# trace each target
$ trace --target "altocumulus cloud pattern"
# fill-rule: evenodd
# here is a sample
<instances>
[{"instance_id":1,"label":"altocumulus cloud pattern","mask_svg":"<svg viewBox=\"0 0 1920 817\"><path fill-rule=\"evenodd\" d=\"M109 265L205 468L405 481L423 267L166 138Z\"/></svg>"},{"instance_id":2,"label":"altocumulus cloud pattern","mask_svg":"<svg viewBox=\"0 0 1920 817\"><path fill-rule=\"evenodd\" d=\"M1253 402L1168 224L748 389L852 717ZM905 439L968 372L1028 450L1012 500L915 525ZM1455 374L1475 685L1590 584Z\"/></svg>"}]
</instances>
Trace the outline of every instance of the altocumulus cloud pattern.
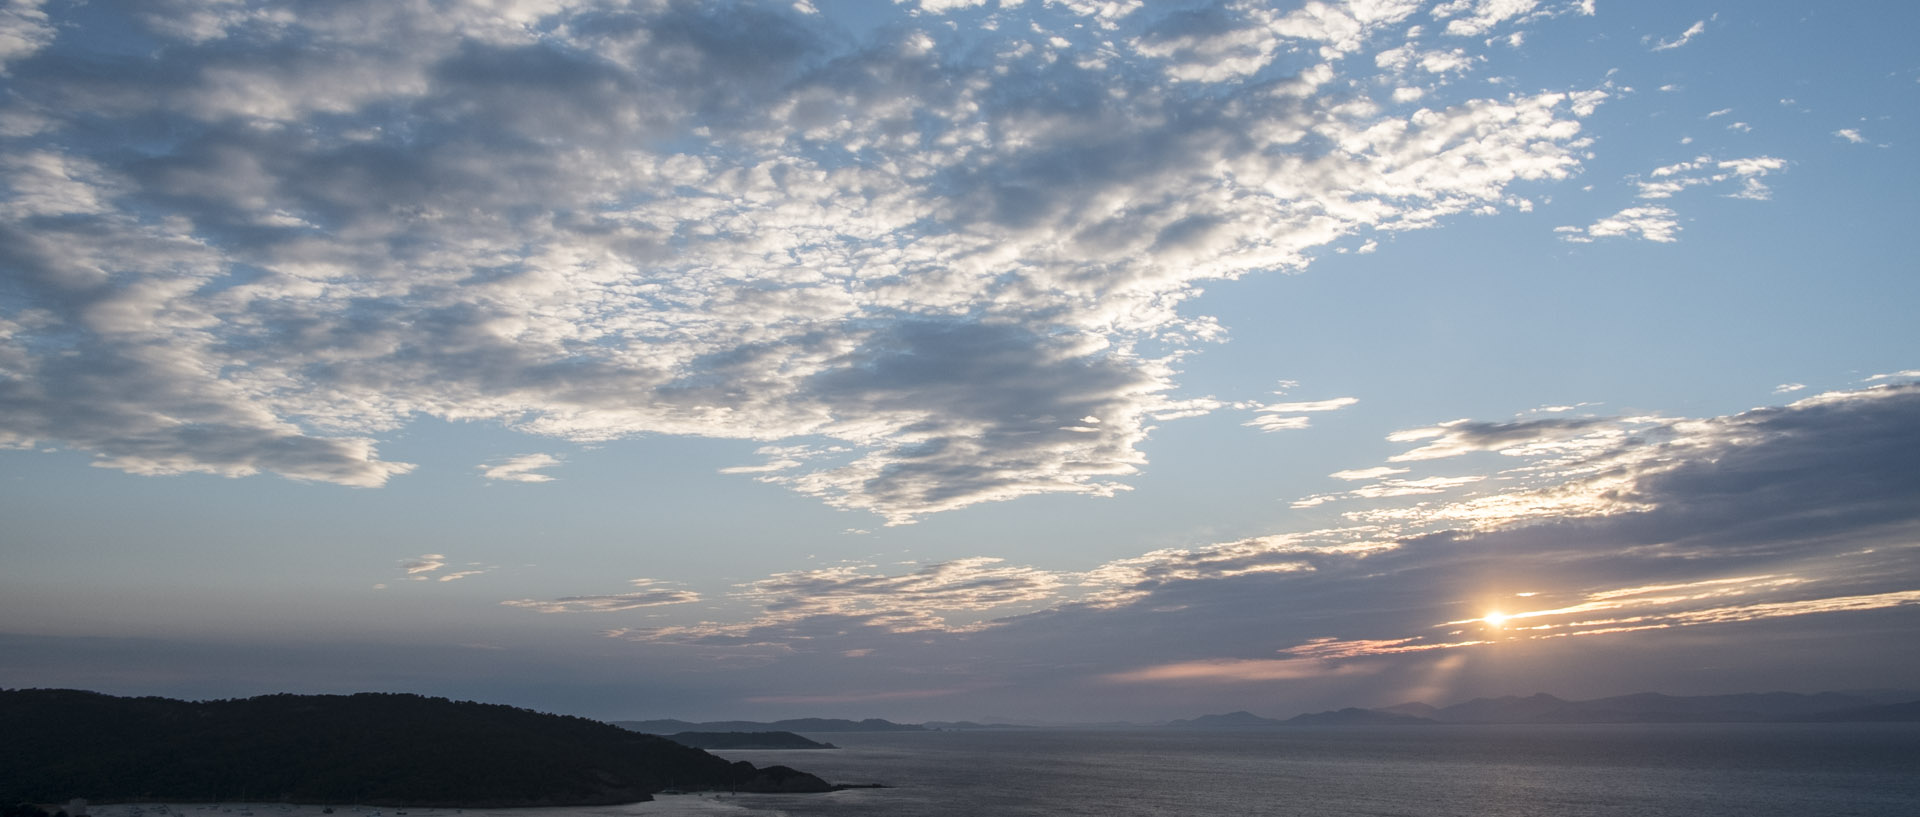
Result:
<instances>
[{"instance_id":1,"label":"altocumulus cloud pattern","mask_svg":"<svg viewBox=\"0 0 1920 817\"><path fill-rule=\"evenodd\" d=\"M1429 92L1461 77L1514 26L1592 12L1591 3L1376 1L1275 10L1249 3L1173 11L1138 2L1038 1L988 14L963 2L895 6L868 32L831 25L807 3L614 2L610 0L48 3L13 0L0 11L0 266L0 445L69 445L129 473L275 474L303 480L378 487L413 467L381 457L376 440L419 417L489 421L531 434L587 442L651 433L764 440L766 463L738 469L843 508L872 511L899 525L929 513L1045 492L1111 494L1145 463L1139 446L1155 423L1220 407L1176 392L1179 359L1223 329L1180 308L1202 282L1306 265L1311 251L1348 237L1426 227L1451 214L1530 208L1510 187L1578 173L1587 143L1580 124L1608 95L1606 88L1518 92L1484 84L1440 102ZM81 16L92 36L74 37L55 13ZM976 15L948 26L945 6Z\"/></svg>"}]
</instances>

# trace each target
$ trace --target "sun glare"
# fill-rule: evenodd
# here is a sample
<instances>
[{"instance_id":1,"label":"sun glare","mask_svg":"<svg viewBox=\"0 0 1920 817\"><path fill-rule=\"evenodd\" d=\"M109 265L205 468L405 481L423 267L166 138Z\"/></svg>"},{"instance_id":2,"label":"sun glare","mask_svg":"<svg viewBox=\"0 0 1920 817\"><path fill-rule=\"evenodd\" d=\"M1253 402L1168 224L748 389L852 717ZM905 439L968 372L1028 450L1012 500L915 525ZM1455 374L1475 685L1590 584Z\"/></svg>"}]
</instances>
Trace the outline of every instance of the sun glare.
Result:
<instances>
[{"instance_id":1,"label":"sun glare","mask_svg":"<svg viewBox=\"0 0 1920 817\"><path fill-rule=\"evenodd\" d=\"M1508 617L1506 614L1496 611L1491 611L1484 616L1482 620L1487 624L1498 629L1503 626Z\"/></svg>"}]
</instances>

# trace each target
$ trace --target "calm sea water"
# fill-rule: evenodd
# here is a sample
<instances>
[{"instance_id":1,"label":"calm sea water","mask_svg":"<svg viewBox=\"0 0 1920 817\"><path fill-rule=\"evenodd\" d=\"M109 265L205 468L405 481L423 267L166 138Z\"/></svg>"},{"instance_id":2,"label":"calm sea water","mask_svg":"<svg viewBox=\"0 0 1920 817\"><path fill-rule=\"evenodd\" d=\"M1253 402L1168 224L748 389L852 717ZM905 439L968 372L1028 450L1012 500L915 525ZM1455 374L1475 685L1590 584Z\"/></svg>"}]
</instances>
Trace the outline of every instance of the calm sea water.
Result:
<instances>
[{"instance_id":1,"label":"calm sea water","mask_svg":"<svg viewBox=\"0 0 1920 817\"><path fill-rule=\"evenodd\" d=\"M815 734L844 748L837 751L717 751L729 759L792 765L836 782L882 782L894 788L801 796L740 796L728 802L760 814L901 817L1256 815L1443 817L1595 816L1624 817L1817 817L1825 815L1920 816L1920 724L1859 725L1614 725L1301 728L1278 732L1066 731Z\"/></svg>"}]
</instances>

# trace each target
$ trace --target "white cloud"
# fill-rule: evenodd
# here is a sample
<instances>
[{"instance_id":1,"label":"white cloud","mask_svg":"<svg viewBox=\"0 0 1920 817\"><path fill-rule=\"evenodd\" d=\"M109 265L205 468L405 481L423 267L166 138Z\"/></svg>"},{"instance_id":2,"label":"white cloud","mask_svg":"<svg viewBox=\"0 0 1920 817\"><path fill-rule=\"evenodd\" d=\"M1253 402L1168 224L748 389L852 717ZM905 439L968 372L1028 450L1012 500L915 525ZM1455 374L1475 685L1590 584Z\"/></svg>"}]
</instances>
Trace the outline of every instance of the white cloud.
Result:
<instances>
[{"instance_id":1,"label":"white cloud","mask_svg":"<svg viewBox=\"0 0 1920 817\"><path fill-rule=\"evenodd\" d=\"M1480 36L1503 22L1532 13L1539 4L1538 0L1453 0L1435 7L1431 13L1435 19L1449 19L1445 29L1446 34L1454 36Z\"/></svg>"},{"instance_id":2,"label":"white cloud","mask_svg":"<svg viewBox=\"0 0 1920 817\"><path fill-rule=\"evenodd\" d=\"M1358 398L1348 397L1341 397L1324 400L1297 402L1286 402L1262 405L1255 410L1262 412L1275 412L1284 413L1336 411L1359 403Z\"/></svg>"},{"instance_id":3,"label":"white cloud","mask_svg":"<svg viewBox=\"0 0 1920 817\"><path fill-rule=\"evenodd\" d=\"M480 466L481 476L489 480L535 483L554 481L555 477L538 471L560 465L562 461L553 455L539 453L514 457L498 463Z\"/></svg>"},{"instance_id":4,"label":"white cloud","mask_svg":"<svg viewBox=\"0 0 1920 817\"><path fill-rule=\"evenodd\" d=\"M1373 468L1341 470L1329 475L1334 478L1351 481L1362 480L1370 480L1402 473L1407 473L1409 469L1386 466L1378 466Z\"/></svg>"},{"instance_id":5,"label":"white cloud","mask_svg":"<svg viewBox=\"0 0 1920 817\"><path fill-rule=\"evenodd\" d=\"M1311 421L1306 417L1290 415L1341 410L1357 403L1357 398L1342 397L1318 401L1286 402L1262 405L1255 408L1258 416L1244 424L1265 431L1295 430L1309 427Z\"/></svg>"},{"instance_id":6,"label":"white cloud","mask_svg":"<svg viewBox=\"0 0 1920 817\"><path fill-rule=\"evenodd\" d=\"M1298 416L1260 415L1249 421L1243 425L1268 432L1288 430L1297 430L1310 427L1311 421L1309 417Z\"/></svg>"},{"instance_id":7,"label":"white cloud","mask_svg":"<svg viewBox=\"0 0 1920 817\"><path fill-rule=\"evenodd\" d=\"M1356 499L1378 499L1439 494L1482 481L1484 477L1477 475L1468 475L1453 477L1430 477L1410 480L1386 478L1365 486L1347 491L1315 495L1296 500L1291 505L1295 508L1312 508L1332 502Z\"/></svg>"},{"instance_id":8,"label":"white cloud","mask_svg":"<svg viewBox=\"0 0 1920 817\"><path fill-rule=\"evenodd\" d=\"M982 48L947 49L940 32L881 27L870 39L847 39L824 16L767 4L718 19L691 6L319 4L288 17L259 4L105 6L91 12L165 44L141 56L99 61L96 74L13 72L11 92L72 103L38 112L0 162L0 240L17 285L16 329L0 341L0 440L63 443L131 474L277 475L354 486L377 487L415 467L381 458L377 442L418 418L489 422L528 434L585 442L668 434L807 444L733 471L903 524L930 513L1040 493L1115 494L1147 463L1141 447L1154 424L1217 409L1213 400L1180 397L1176 360L1226 330L1187 307L1204 282L1308 265L1314 251L1371 232L1429 228L1460 214L1518 207L1511 186L1572 178L1591 145L1580 124L1606 96L1596 92L1457 94L1417 110L1387 110L1326 88L1373 76L1364 54L1421 7L1417 2L1382 0L1277 11L1235 5L1195 14L1134 3L1056 3L1091 22L1086 30L1042 34L1014 24L974 33ZM38 4L12 3L0 32L0 58L21 66L43 45ZM1476 27L1539 18L1534 4L1491 1L1457 7L1446 19ZM1408 56L1410 69L1457 74L1480 58L1473 43ZM536 455L482 467L486 478L541 482L556 460ZM180 136L134 149L92 137L135 122ZM1094 42L1120 20L1141 35Z\"/></svg>"},{"instance_id":9,"label":"white cloud","mask_svg":"<svg viewBox=\"0 0 1920 817\"><path fill-rule=\"evenodd\" d=\"M979 7L985 5L987 0L894 0L894 2L902 4L909 3L916 3L919 9L931 14L941 14L964 9Z\"/></svg>"},{"instance_id":10,"label":"white cloud","mask_svg":"<svg viewBox=\"0 0 1920 817\"><path fill-rule=\"evenodd\" d=\"M446 557L442 554L426 554L415 558L401 561L400 566L408 577L417 581L424 581L433 577L423 574L430 574L437 571L446 566Z\"/></svg>"},{"instance_id":11,"label":"white cloud","mask_svg":"<svg viewBox=\"0 0 1920 817\"><path fill-rule=\"evenodd\" d=\"M1833 135L1843 139L1853 144L1862 144L1868 142L1857 129L1846 128L1834 131Z\"/></svg>"},{"instance_id":12,"label":"white cloud","mask_svg":"<svg viewBox=\"0 0 1920 817\"><path fill-rule=\"evenodd\" d=\"M53 41L55 32L43 7L43 0L8 0L5 6L0 8L0 76L4 76L8 64L31 56Z\"/></svg>"},{"instance_id":13,"label":"white cloud","mask_svg":"<svg viewBox=\"0 0 1920 817\"><path fill-rule=\"evenodd\" d=\"M1722 184L1731 181L1739 182L1739 189L1726 195L1733 198L1764 200L1771 199L1771 191L1762 180L1766 176L1786 168L1788 163L1782 159L1764 156L1718 161L1709 156L1701 156L1691 161L1659 167L1649 173L1647 178L1636 179L1635 183L1639 190L1638 197L1645 199L1667 199L1689 188Z\"/></svg>"},{"instance_id":14,"label":"white cloud","mask_svg":"<svg viewBox=\"0 0 1920 817\"><path fill-rule=\"evenodd\" d=\"M1668 243L1676 241L1679 228L1677 212L1662 206L1638 206L1626 208L1610 216L1603 218L1584 228L1570 227L1557 228L1563 235L1563 240L1578 242L1589 242L1597 238L1616 237L1638 237L1655 242Z\"/></svg>"},{"instance_id":15,"label":"white cloud","mask_svg":"<svg viewBox=\"0 0 1920 817\"><path fill-rule=\"evenodd\" d=\"M1655 51L1664 51L1678 48L1688 44L1693 38L1706 31L1706 20L1696 21L1676 38L1671 40L1661 40L1650 47Z\"/></svg>"},{"instance_id":16,"label":"white cloud","mask_svg":"<svg viewBox=\"0 0 1920 817\"><path fill-rule=\"evenodd\" d=\"M609 613L686 604L701 600L701 595L693 591L667 586L654 580L643 578L631 580L629 584L641 589L626 593L599 595L569 596L547 601L531 599L503 600L501 605L531 610L542 613L567 613L582 612Z\"/></svg>"}]
</instances>

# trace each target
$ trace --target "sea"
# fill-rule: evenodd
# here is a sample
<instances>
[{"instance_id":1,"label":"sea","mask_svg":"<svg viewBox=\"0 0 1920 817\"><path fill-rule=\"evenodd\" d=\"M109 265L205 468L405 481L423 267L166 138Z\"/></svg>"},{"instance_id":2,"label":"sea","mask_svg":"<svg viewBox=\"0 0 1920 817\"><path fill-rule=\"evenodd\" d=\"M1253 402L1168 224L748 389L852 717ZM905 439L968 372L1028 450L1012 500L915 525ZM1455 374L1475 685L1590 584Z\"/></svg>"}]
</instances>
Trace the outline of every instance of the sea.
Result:
<instances>
[{"instance_id":1,"label":"sea","mask_svg":"<svg viewBox=\"0 0 1920 817\"><path fill-rule=\"evenodd\" d=\"M1415 817L1920 817L1920 724L1707 724L1347 726L1252 732L1053 730L812 734L843 748L835 750L716 752L729 759L790 765L838 783L883 783L891 788L847 790L823 795L741 795L726 802L753 814L852 817L992 817L1022 815L1113 817L1262 815Z\"/></svg>"},{"instance_id":2,"label":"sea","mask_svg":"<svg viewBox=\"0 0 1920 817\"><path fill-rule=\"evenodd\" d=\"M495 817L1182 817L1280 816L1344 817L1920 817L1920 723L1866 724L1451 725L1302 727L1260 732L1210 732L1163 730L1034 730L808 734L843 747L835 750L717 751L725 759L792 766L837 783L879 783L888 787L817 794L661 795L651 802L602 807L465 810L271 804L193 804L156 812L154 803L96 806L89 817Z\"/></svg>"}]
</instances>

